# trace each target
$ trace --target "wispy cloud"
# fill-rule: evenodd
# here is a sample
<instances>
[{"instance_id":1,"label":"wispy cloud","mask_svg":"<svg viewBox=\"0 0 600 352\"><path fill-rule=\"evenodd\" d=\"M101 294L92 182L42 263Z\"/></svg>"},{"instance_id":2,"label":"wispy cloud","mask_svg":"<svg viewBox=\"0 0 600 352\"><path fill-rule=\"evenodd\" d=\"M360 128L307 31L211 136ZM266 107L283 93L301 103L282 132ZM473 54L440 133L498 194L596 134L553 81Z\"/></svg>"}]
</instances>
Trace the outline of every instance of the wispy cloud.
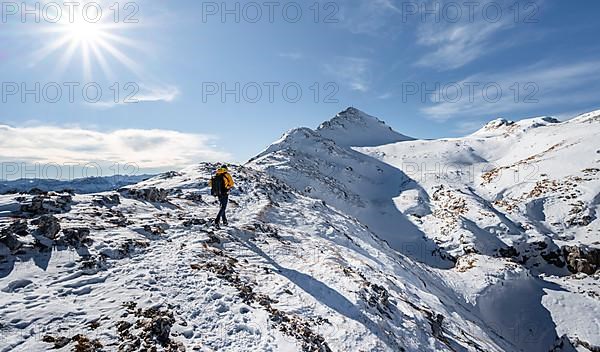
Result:
<instances>
[{"instance_id":1,"label":"wispy cloud","mask_svg":"<svg viewBox=\"0 0 600 352\"><path fill-rule=\"evenodd\" d=\"M352 33L359 34L380 35L382 31L395 33L399 28L397 20L402 11L395 5L394 0L371 0L367 1L341 0L334 3L338 6L331 14L333 18L338 20L339 25Z\"/></svg>"},{"instance_id":2,"label":"wispy cloud","mask_svg":"<svg viewBox=\"0 0 600 352\"><path fill-rule=\"evenodd\" d=\"M435 21L433 15L425 16L425 20L421 20L416 29L417 44L431 49L416 62L417 66L431 67L440 70L450 70L459 68L479 58L492 53L502 47L515 44L514 40L509 43L498 40L497 35L502 32L511 29L516 25L509 9L504 7L503 15L496 19L484 17L481 9L493 1L488 0L483 3L477 3L477 11L473 11L473 17L470 16L468 8L462 8L462 14L455 22L444 19ZM420 8L421 12L425 8L429 9L434 8L431 4ZM499 6L499 2L494 2L495 6ZM440 11L442 16L444 11Z\"/></svg>"},{"instance_id":3,"label":"wispy cloud","mask_svg":"<svg viewBox=\"0 0 600 352\"><path fill-rule=\"evenodd\" d=\"M140 92L132 98L140 102L155 102L159 101L170 102L175 101L176 97L180 95L180 89L174 86L158 87L148 87L141 85L140 88Z\"/></svg>"},{"instance_id":4,"label":"wispy cloud","mask_svg":"<svg viewBox=\"0 0 600 352\"><path fill-rule=\"evenodd\" d=\"M456 83L463 90L463 96L457 101L442 100L429 103L433 104L420 110L430 118L436 120L443 121L460 116L472 116L485 117L505 113L512 113L534 109L549 109L566 103L571 104L588 104L598 101L597 91L600 87L600 61L595 60L562 64L542 62L515 70L490 74L486 73L481 73L470 76ZM492 84L501 89L501 96L497 95L497 88L493 88L488 94L484 93L483 88ZM468 86L474 86L471 95ZM437 96L443 96L439 90ZM445 89L442 85L441 90Z\"/></svg>"},{"instance_id":5,"label":"wispy cloud","mask_svg":"<svg viewBox=\"0 0 600 352\"><path fill-rule=\"evenodd\" d=\"M418 32L417 43L434 49L433 51L426 54L415 63L419 66L425 66L443 70L455 69L463 66L482 56L490 53L494 50L494 46L490 39L497 33L509 27L504 22L496 23L475 23L459 25L445 26L423 26Z\"/></svg>"},{"instance_id":6,"label":"wispy cloud","mask_svg":"<svg viewBox=\"0 0 600 352\"><path fill-rule=\"evenodd\" d=\"M33 127L13 127L0 124L0 159L13 162L22 161L30 163L52 163L57 164L74 163L79 164L93 162L101 164L135 164L141 169L177 169L199 161L216 161L231 160L231 155L215 148L214 143L217 138L209 135L185 133L170 130L150 129L152 130L128 129L105 132L74 127L41 126Z\"/></svg>"},{"instance_id":7,"label":"wispy cloud","mask_svg":"<svg viewBox=\"0 0 600 352\"><path fill-rule=\"evenodd\" d=\"M356 91L365 92L369 91L370 87L370 79L371 74L370 69L370 61L364 58L348 57L339 57L334 59L332 63L328 63L324 65L324 72L336 78L335 79L339 81L337 83L345 85L351 89Z\"/></svg>"},{"instance_id":8,"label":"wispy cloud","mask_svg":"<svg viewBox=\"0 0 600 352\"><path fill-rule=\"evenodd\" d=\"M132 96L128 96L120 97L120 101L116 102L112 100L93 103L88 103L88 105L100 109L109 109L121 105L154 102L162 102L171 103L180 95L180 91L178 87L170 85L164 86L159 86L137 85L137 92L133 92L133 87L123 94L131 92Z\"/></svg>"}]
</instances>

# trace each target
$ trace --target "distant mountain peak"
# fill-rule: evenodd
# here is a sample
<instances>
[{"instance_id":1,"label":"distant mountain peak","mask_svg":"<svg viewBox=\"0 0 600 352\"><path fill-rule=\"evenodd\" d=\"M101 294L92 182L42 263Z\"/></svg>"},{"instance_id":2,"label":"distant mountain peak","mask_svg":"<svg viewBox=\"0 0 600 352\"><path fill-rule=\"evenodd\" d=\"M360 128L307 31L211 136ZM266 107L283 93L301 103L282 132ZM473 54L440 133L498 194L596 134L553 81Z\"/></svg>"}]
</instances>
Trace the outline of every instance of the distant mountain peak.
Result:
<instances>
[{"instance_id":1,"label":"distant mountain peak","mask_svg":"<svg viewBox=\"0 0 600 352\"><path fill-rule=\"evenodd\" d=\"M329 120L321 124L316 131L323 130L337 126L342 126L346 123L358 123L364 126L367 126L371 124L381 124L385 125L385 122L380 120L373 116L369 115L362 111L354 107L350 107L336 114L336 116ZM392 128L386 125L387 128L391 129Z\"/></svg>"},{"instance_id":2,"label":"distant mountain peak","mask_svg":"<svg viewBox=\"0 0 600 352\"><path fill-rule=\"evenodd\" d=\"M529 118L516 121L508 120L504 118L498 118L491 121L486 124L479 130L474 133L474 135L481 136L496 136L500 134L513 133L519 133L526 132L533 129L550 125L562 123L558 119L548 116L543 116L539 117Z\"/></svg>"},{"instance_id":3,"label":"distant mountain peak","mask_svg":"<svg viewBox=\"0 0 600 352\"><path fill-rule=\"evenodd\" d=\"M491 130L496 129L507 126L511 126L515 124L515 122L511 120L509 120L502 118L497 118L487 123L483 128L487 130Z\"/></svg>"},{"instance_id":4,"label":"distant mountain peak","mask_svg":"<svg viewBox=\"0 0 600 352\"><path fill-rule=\"evenodd\" d=\"M337 114L331 119L322 123L316 130L322 137L333 140L339 145L348 147L353 146L358 147L375 146L393 143L402 141L413 140L413 138L403 135L395 131L383 121L360 110L354 107L350 107Z\"/></svg>"},{"instance_id":5,"label":"distant mountain peak","mask_svg":"<svg viewBox=\"0 0 600 352\"><path fill-rule=\"evenodd\" d=\"M347 109L342 111L339 113L337 114L340 115L347 114L356 115L361 113L363 114L365 113L356 108L352 107L348 107Z\"/></svg>"}]
</instances>

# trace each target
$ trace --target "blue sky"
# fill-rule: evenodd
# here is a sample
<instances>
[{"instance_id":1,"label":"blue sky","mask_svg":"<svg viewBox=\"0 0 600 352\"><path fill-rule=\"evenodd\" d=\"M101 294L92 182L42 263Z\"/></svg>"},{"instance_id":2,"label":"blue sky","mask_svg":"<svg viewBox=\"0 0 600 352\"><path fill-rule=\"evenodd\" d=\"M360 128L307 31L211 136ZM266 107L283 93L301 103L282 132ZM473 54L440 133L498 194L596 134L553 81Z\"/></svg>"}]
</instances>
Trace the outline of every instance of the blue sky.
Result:
<instances>
[{"instance_id":1,"label":"blue sky","mask_svg":"<svg viewBox=\"0 0 600 352\"><path fill-rule=\"evenodd\" d=\"M260 3L226 1L227 10L238 8L239 23L235 14L225 15L222 1L134 1L135 7L118 2L119 20L114 19L113 1L98 2L103 12L99 25L74 25L65 22L64 8L60 23L50 23L53 8L49 6L36 24L33 14L21 19L23 9L3 8L0 54L2 93L0 158L9 162L52 163L96 161L102 163L113 161L135 163L145 170L176 168L202 159L244 162L291 128L301 126L315 127L349 105L381 118L399 132L419 138L435 138L465 135L497 116L513 119L550 114L562 119L600 107L600 43L598 39L600 4L596 1L477 1L471 3L442 1L412 2L387 0L316 2L282 2L271 8ZM91 82L103 90L98 103L82 99L82 86ZM47 89L37 103L33 94L21 96L23 85L34 90L36 82ZM78 83L73 101L67 99L69 81ZM222 88L234 90L239 83L239 103L234 94L220 95ZM122 103L123 97L132 91L139 103ZM53 103L55 85L61 86L63 95ZM46 51L61 38L63 45ZM127 14L138 23L124 23ZM114 103L114 91L119 91L119 103ZM83 11L79 8L73 11L77 18ZM40 4L42 12L49 0ZM298 87L303 93L296 97Z\"/></svg>"}]
</instances>

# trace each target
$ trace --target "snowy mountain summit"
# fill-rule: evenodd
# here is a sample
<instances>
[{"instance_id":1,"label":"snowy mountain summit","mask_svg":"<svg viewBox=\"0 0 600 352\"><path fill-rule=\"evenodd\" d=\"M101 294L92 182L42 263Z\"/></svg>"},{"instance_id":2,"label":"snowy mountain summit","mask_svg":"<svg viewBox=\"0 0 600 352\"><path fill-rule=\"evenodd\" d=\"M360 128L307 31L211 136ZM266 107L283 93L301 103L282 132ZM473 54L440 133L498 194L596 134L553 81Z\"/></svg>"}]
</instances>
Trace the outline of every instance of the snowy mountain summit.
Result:
<instances>
[{"instance_id":1,"label":"snowy mountain summit","mask_svg":"<svg viewBox=\"0 0 600 352\"><path fill-rule=\"evenodd\" d=\"M552 117L547 116L525 119L515 122L502 118L498 118L489 122L479 130L472 134L474 135L479 136L494 136L500 134L505 134L525 132L530 129L542 127L561 123L560 121Z\"/></svg>"},{"instance_id":2,"label":"snowy mountain summit","mask_svg":"<svg viewBox=\"0 0 600 352\"><path fill-rule=\"evenodd\" d=\"M351 107L315 129L299 128L289 131L245 165L230 167L237 186L230 195L229 226L218 230L210 225L220 205L210 194L208 182L218 165L203 163L175 172L168 172L118 189L87 193L34 189L0 195L0 351L152 351L528 351L598 351L600 347L600 218L600 150L598 113L589 113L564 122L545 117L516 121L496 120L462 139L418 140L401 135L378 119Z\"/></svg>"},{"instance_id":3,"label":"snowy mountain summit","mask_svg":"<svg viewBox=\"0 0 600 352\"><path fill-rule=\"evenodd\" d=\"M358 147L375 146L408 140L412 140L413 138L405 136L395 131L384 122L353 107L349 108L339 113L332 119L321 124L316 130L322 137L334 140L338 145L347 147L354 146Z\"/></svg>"}]
</instances>

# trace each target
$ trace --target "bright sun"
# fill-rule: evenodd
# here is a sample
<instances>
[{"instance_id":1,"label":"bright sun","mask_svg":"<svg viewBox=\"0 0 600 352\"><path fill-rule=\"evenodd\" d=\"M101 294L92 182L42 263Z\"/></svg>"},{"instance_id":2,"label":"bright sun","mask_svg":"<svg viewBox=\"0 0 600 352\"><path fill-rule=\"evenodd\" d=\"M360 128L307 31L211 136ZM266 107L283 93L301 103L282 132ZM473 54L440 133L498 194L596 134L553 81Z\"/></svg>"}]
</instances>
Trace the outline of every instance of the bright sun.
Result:
<instances>
[{"instance_id":1,"label":"bright sun","mask_svg":"<svg viewBox=\"0 0 600 352\"><path fill-rule=\"evenodd\" d=\"M109 18L96 22L87 21L80 17L73 20L65 18L61 21L49 24L41 30L48 35L46 44L34 53L33 64L37 64L52 54L61 55L56 69L61 73L69 67L76 52L80 52L83 71L85 79L91 79L96 66L103 72L106 77L114 77L108 59L108 55L135 73L139 72L139 66L125 54L120 47L126 46L132 48L140 49L140 44L121 35L127 29L127 25L123 23L115 23Z\"/></svg>"},{"instance_id":2,"label":"bright sun","mask_svg":"<svg viewBox=\"0 0 600 352\"><path fill-rule=\"evenodd\" d=\"M103 33L102 34L101 26L95 23L91 23L84 21L80 21L65 25L67 26L66 31L72 37L74 41L80 42L84 42L90 44L96 44L98 40L102 37Z\"/></svg>"}]
</instances>

